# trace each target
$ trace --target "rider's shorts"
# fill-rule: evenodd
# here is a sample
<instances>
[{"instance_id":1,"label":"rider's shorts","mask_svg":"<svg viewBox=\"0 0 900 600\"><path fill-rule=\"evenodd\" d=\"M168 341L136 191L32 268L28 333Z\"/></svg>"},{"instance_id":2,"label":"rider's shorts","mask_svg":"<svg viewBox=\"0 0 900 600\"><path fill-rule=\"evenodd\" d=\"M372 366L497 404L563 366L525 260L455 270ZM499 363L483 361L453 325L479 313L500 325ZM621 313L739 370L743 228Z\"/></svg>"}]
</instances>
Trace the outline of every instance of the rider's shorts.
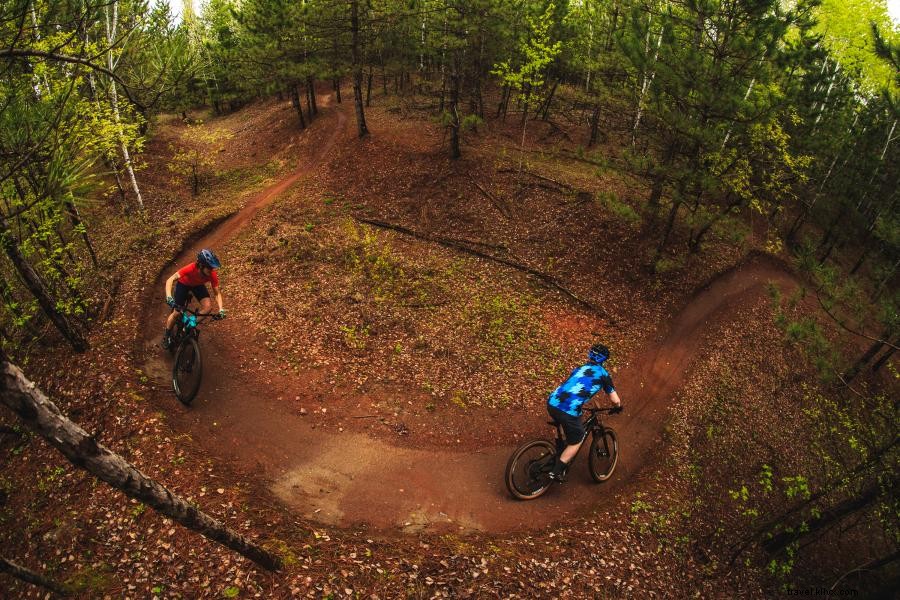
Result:
<instances>
[{"instance_id":1,"label":"rider's shorts","mask_svg":"<svg viewBox=\"0 0 900 600\"><path fill-rule=\"evenodd\" d=\"M572 445L579 444L585 440L586 432L582 419L579 417L571 415L553 406L549 405L547 407L548 412L555 422L561 425L567 444Z\"/></svg>"},{"instance_id":2,"label":"rider's shorts","mask_svg":"<svg viewBox=\"0 0 900 600\"><path fill-rule=\"evenodd\" d=\"M189 299L189 295L193 295L197 301L209 297L209 293L205 285L189 286L176 281L173 298L178 306L186 306Z\"/></svg>"}]
</instances>

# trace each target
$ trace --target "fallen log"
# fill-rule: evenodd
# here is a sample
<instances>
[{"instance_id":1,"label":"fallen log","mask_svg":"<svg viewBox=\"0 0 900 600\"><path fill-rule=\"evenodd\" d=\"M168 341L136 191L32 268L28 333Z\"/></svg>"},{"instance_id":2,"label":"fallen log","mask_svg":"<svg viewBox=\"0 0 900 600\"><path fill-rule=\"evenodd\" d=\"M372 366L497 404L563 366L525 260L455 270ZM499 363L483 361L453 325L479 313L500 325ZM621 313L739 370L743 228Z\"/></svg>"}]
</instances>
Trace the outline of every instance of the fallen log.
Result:
<instances>
[{"instance_id":1,"label":"fallen log","mask_svg":"<svg viewBox=\"0 0 900 600\"><path fill-rule=\"evenodd\" d=\"M522 264L500 257L494 256L471 247L456 240L420 233L401 225L368 218L355 216L354 219L358 222L381 228L391 230L418 239L438 244L447 247L456 249L483 259L499 263L532 276L541 281L544 285L561 293L577 304L597 314L612 324L616 325L616 320L607 314L604 310L579 296L567 288L552 276Z\"/></svg>"},{"instance_id":2,"label":"fallen log","mask_svg":"<svg viewBox=\"0 0 900 600\"><path fill-rule=\"evenodd\" d=\"M570 191L575 189L573 186L533 172L526 169L520 172L526 174L531 177L554 184L564 189L570 190ZM510 168L498 169L498 173L507 173L520 174L519 170Z\"/></svg>"}]
</instances>

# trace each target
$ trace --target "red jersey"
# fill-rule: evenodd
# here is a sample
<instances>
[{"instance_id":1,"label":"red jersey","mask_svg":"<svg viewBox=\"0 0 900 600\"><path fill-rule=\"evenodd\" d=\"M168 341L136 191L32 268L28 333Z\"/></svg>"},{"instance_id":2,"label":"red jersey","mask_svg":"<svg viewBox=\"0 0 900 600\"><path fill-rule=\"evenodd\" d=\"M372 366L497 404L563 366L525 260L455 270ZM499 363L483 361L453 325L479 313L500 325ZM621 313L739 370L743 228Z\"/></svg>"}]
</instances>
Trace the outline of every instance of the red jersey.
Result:
<instances>
[{"instance_id":1,"label":"red jersey","mask_svg":"<svg viewBox=\"0 0 900 600\"><path fill-rule=\"evenodd\" d=\"M219 280L216 270L211 270L210 275L205 277L196 263L192 263L178 270L178 283L192 287L205 284L211 282L214 288L219 287Z\"/></svg>"}]
</instances>

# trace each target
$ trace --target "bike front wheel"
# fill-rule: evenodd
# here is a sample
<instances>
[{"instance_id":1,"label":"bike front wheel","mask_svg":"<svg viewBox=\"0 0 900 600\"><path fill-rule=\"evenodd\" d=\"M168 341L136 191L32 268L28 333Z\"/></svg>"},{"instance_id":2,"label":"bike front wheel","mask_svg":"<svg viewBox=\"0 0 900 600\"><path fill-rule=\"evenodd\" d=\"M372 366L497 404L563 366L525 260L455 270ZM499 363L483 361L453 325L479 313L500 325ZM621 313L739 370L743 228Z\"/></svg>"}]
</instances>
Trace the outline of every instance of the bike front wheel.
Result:
<instances>
[{"instance_id":1,"label":"bike front wheel","mask_svg":"<svg viewBox=\"0 0 900 600\"><path fill-rule=\"evenodd\" d=\"M617 437L613 429L608 428L604 428L602 432L598 430L594 432L590 448L589 461L589 467L592 478L597 482L602 482L607 480L612 474L617 464L618 456L618 446Z\"/></svg>"},{"instance_id":2,"label":"bike front wheel","mask_svg":"<svg viewBox=\"0 0 900 600\"><path fill-rule=\"evenodd\" d=\"M506 467L505 478L506 485L510 493L516 498L522 500L534 499L542 495L550 486L552 482L549 476L555 461L556 451L553 444L545 440L534 440L519 447L511 456Z\"/></svg>"},{"instance_id":3,"label":"bike front wheel","mask_svg":"<svg viewBox=\"0 0 900 600\"><path fill-rule=\"evenodd\" d=\"M175 395L184 405L189 405L195 397L199 389L202 375L202 365L199 345L196 339L190 337L182 342L177 349L174 361L172 378Z\"/></svg>"}]
</instances>

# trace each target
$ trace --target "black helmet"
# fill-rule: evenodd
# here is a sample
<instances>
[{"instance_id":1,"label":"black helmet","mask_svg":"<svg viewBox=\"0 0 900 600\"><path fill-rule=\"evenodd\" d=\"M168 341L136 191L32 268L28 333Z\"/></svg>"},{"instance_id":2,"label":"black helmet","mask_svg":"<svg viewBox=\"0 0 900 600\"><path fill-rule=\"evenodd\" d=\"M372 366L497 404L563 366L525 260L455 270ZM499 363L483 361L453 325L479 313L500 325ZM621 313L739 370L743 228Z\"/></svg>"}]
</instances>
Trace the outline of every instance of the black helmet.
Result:
<instances>
[{"instance_id":1,"label":"black helmet","mask_svg":"<svg viewBox=\"0 0 900 600\"><path fill-rule=\"evenodd\" d=\"M609 358L610 352L609 348L602 344L596 343L590 349L588 355L589 360L599 363L603 362Z\"/></svg>"},{"instance_id":2,"label":"black helmet","mask_svg":"<svg viewBox=\"0 0 900 600\"><path fill-rule=\"evenodd\" d=\"M197 256L197 261L201 266L205 266L211 269L217 269L221 267L220 261L212 251L208 249L202 249Z\"/></svg>"}]
</instances>

